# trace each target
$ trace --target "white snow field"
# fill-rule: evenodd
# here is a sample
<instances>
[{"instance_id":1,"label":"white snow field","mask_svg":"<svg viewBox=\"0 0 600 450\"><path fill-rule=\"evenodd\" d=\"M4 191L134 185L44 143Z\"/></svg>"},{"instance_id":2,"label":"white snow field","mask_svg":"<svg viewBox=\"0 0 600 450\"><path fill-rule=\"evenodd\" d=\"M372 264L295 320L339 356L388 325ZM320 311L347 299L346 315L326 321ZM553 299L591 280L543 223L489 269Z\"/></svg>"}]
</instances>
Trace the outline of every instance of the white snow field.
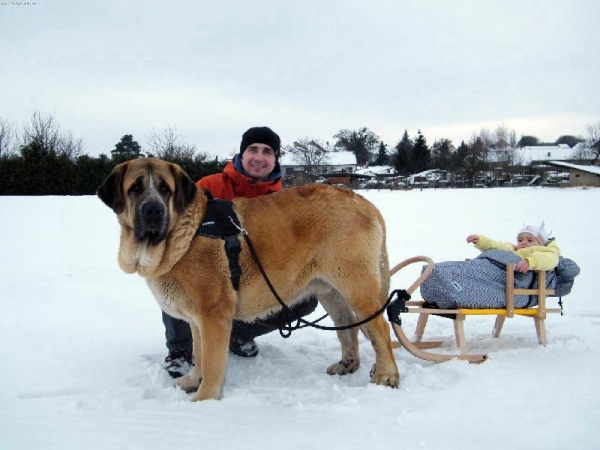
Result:
<instances>
[{"instance_id":1,"label":"white snow field","mask_svg":"<svg viewBox=\"0 0 600 450\"><path fill-rule=\"evenodd\" d=\"M600 448L600 321L598 243L600 188L521 188L391 191L358 191L380 208L388 226L388 248L392 265L414 255L428 255L436 261L457 260L476 256L478 251L464 241L469 233L485 234L500 240L513 241L523 225L545 221L565 255L582 267L571 294L564 298L565 315L550 315L547 321L548 345L539 347L531 318L507 319L501 339L490 339L493 317L467 318L466 335L473 350L487 352L489 359L479 366L456 360L439 364L421 361L402 349L394 350L403 382L396 390L369 384L369 373L375 353L361 334L361 369L345 377L326 375L325 368L340 357L336 333L309 329L299 330L284 340L277 332L258 338L259 356L248 359L230 356L222 400L191 403L188 394L172 387L172 380L160 366L166 354L160 311L141 277L122 273L117 264L119 229L115 216L97 197L0 197L1 230L0 311L0 449L173 449L177 448L254 450L275 449L420 449L435 450L494 449L595 450ZM427 335L446 337L443 352L456 351L451 321L432 317ZM416 277L421 267L410 267L393 277L393 288L407 288ZM412 334L417 317L404 316L405 332Z\"/></svg>"}]
</instances>

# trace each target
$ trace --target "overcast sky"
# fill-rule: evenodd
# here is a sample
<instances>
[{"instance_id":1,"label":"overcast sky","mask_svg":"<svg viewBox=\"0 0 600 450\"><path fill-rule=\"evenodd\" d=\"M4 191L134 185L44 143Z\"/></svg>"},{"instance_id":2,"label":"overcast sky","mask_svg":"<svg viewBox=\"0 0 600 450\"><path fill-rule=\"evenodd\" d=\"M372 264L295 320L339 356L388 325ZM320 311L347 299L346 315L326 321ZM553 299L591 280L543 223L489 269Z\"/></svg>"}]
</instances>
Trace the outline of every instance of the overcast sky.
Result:
<instances>
[{"instance_id":1,"label":"overcast sky","mask_svg":"<svg viewBox=\"0 0 600 450\"><path fill-rule=\"evenodd\" d=\"M109 153L124 134L131 134L144 147L151 132L175 126L186 141L222 159L238 150L242 133L251 126L268 125L279 133L285 146L304 136L331 142L338 130L368 127L392 148L406 129L412 138L420 128L430 144L441 137L451 139L456 146L484 127L493 131L497 125L553 143L562 134L584 135L586 125L600 121L599 77L600 73L600 0L489 1L313 0L290 1L242 0L126 1L38 0L0 2L0 116L22 127L36 111L54 116L62 129L82 138L86 154Z\"/></svg>"}]
</instances>

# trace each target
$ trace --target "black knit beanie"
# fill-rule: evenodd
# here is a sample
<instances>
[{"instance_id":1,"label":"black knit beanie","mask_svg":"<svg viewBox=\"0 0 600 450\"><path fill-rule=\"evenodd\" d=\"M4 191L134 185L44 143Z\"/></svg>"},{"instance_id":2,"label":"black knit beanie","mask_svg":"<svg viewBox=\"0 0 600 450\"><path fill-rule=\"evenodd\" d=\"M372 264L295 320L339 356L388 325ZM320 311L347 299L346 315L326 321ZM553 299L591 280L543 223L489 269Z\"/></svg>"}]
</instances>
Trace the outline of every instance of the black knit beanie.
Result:
<instances>
[{"instance_id":1,"label":"black knit beanie","mask_svg":"<svg viewBox=\"0 0 600 450\"><path fill-rule=\"evenodd\" d=\"M240 146L240 155L251 145L256 143L267 145L273 149L275 154L276 159L279 159L281 143L280 137L272 130L270 128L265 126L266 127L254 127L249 129L243 134Z\"/></svg>"}]
</instances>

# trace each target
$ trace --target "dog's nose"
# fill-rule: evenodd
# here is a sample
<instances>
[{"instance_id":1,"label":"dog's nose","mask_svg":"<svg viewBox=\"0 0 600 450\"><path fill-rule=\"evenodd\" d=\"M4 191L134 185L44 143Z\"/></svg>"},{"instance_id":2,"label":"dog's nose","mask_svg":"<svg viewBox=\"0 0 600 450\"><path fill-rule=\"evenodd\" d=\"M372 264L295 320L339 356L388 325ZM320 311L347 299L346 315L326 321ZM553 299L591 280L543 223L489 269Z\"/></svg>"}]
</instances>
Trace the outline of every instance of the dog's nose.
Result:
<instances>
[{"instance_id":1,"label":"dog's nose","mask_svg":"<svg viewBox=\"0 0 600 450\"><path fill-rule=\"evenodd\" d=\"M142 207L141 212L145 224L150 227L155 226L161 226L164 218L165 212L164 206L161 202L155 201L145 203Z\"/></svg>"},{"instance_id":2,"label":"dog's nose","mask_svg":"<svg viewBox=\"0 0 600 450\"><path fill-rule=\"evenodd\" d=\"M168 219L166 205L160 201L154 200L149 200L140 205L136 212L134 222L134 232L137 239L141 241L147 240L153 244L157 244L161 242L165 239L168 226Z\"/></svg>"}]
</instances>

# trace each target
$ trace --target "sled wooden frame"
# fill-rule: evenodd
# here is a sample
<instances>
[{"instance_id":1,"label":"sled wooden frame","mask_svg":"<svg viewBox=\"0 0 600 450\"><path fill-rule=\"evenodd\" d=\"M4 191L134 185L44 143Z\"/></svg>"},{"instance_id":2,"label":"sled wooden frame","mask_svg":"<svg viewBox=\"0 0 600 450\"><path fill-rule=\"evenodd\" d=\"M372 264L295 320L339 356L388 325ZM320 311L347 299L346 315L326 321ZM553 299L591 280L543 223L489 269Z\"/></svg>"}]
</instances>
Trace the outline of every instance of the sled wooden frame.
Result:
<instances>
[{"instance_id":1,"label":"sled wooden frame","mask_svg":"<svg viewBox=\"0 0 600 450\"><path fill-rule=\"evenodd\" d=\"M547 342L545 326L545 320L548 313L562 313L562 308L546 308L546 297L555 294L554 289L546 289L546 271L537 271L539 287L534 289L523 289L514 287L514 268L513 264L508 264L506 272L506 308L494 309L472 309L468 308L452 309L425 308L426 300L410 300L406 302L406 312L419 314L413 342L404 333L401 325L392 323L392 327L399 342L393 342L393 348L404 347L415 356L428 361L443 362L453 359L466 360L473 363L478 363L486 360L486 354L470 354L467 350L464 328L464 323L467 316L495 315L496 319L492 334L493 338L499 338L506 318L512 318L516 316L524 316L533 318L539 344L545 346ZM444 341L422 341L423 336L428 319L431 314L449 318L453 320L456 343L460 354L438 354L424 350L440 347ZM427 267L423 274L406 290L411 295L429 275L433 269L433 261L427 256L418 256L406 260L393 267L390 271L390 277L406 266L416 262L427 262ZM538 305L530 308L514 308L514 302L515 295L536 295L538 299Z\"/></svg>"}]
</instances>

